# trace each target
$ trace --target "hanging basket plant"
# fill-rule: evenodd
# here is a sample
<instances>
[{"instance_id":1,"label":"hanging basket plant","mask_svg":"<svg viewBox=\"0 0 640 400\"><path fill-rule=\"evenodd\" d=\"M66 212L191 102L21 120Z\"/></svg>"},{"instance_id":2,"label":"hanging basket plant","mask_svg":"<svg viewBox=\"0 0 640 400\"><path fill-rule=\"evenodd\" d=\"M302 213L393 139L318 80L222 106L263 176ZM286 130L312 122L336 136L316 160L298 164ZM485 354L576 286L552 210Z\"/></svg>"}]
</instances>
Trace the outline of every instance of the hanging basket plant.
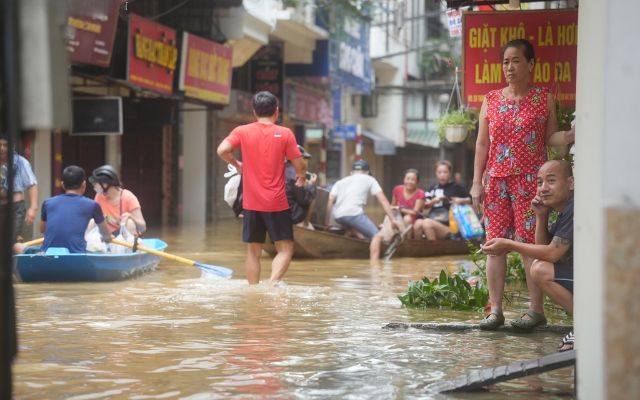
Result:
<instances>
[{"instance_id":1,"label":"hanging basket plant","mask_svg":"<svg viewBox=\"0 0 640 400\"><path fill-rule=\"evenodd\" d=\"M468 127L465 125L449 125L445 127L445 136L447 141L454 143L458 143L462 142L466 139L468 132Z\"/></svg>"},{"instance_id":2,"label":"hanging basket plant","mask_svg":"<svg viewBox=\"0 0 640 400\"><path fill-rule=\"evenodd\" d=\"M438 134L441 142L445 140L454 143L458 143L462 142L466 139L468 132L475 129L478 118L474 113L460 109L444 113L436 122Z\"/></svg>"}]
</instances>

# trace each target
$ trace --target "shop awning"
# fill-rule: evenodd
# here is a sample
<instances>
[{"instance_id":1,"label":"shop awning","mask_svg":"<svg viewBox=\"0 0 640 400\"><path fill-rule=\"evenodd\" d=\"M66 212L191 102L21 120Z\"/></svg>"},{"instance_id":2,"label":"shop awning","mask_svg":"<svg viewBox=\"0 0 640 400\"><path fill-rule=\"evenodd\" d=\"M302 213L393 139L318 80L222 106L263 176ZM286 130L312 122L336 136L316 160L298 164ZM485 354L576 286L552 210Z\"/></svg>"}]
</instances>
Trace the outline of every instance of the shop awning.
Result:
<instances>
[{"instance_id":1,"label":"shop awning","mask_svg":"<svg viewBox=\"0 0 640 400\"><path fill-rule=\"evenodd\" d=\"M363 130L362 135L374 141L374 153L377 155L396 155L396 148L395 143L391 140L371 131Z\"/></svg>"},{"instance_id":2,"label":"shop awning","mask_svg":"<svg viewBox=\"0 0 640 400\"><path fill-rule=\"evenodd\" d=\"M428 147L439 148L440 146L440 140L434 126L429 126L434 124L430 124L426 121L409 121L407 124L407 142Z\"/></svg>"}]
</instances>

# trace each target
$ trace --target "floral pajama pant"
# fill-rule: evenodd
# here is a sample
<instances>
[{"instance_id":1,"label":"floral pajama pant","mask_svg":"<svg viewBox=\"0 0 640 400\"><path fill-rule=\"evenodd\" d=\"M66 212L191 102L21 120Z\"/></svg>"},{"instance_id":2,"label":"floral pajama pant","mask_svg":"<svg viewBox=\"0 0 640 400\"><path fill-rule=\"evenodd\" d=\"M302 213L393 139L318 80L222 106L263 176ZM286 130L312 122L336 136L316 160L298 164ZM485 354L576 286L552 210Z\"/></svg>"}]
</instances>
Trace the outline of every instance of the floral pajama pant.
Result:
<instances>
[{"instance_id":1,"label":"floral pajama pant","mask_svg":"<svg viewBox=\"0 0 640 400\"><path fill-rule=\"evenodd\" d=\"M487 240L494 238L509 238L520 242L535 243L535 225L536 219L531 207L531 202L537 193L536 174L523 174L503 177L488 177L488 182L485 186L484 213L485 228Z\"/></svg>"}]
</instances>

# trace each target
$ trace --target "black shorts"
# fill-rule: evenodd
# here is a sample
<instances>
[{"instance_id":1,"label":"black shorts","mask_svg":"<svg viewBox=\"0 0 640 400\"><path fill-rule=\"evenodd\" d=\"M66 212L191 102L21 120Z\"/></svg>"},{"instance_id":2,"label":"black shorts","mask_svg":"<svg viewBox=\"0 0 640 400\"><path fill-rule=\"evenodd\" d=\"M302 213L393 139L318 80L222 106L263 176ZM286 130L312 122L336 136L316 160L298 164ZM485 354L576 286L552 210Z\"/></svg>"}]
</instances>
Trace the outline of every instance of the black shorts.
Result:
<instances>
[{"instance_id":1,"label":"black shorts","mask_svg":"<svg viewBox=\"0 0 640 400\"><path fill-rule=\"evenodd\" d=\"M270 239L274 242L284 240L293 240L293 233L291 211L288 209L277 212L266 212L247 210L242 211L244 215L243 222L243 241L247 243L264 243L268 231Z\"/></svg>"},{"instance_id":2,"label":"black shorts","mask_svg":"<svg viewBox=\"0 0 640 400\"><path fill-rule=\"evenodd\" d=\"M573 294L573 266L557 263L554 266L554 281L564 287L568 290Z\"/></svg>"},{"instance_id":3,"label":"black shorts","mask_svg":"<svg viewBox=\"0 0 640 400\"><path fill-rule=\"evenodd\" d=\"M18 240L19 237L21 237L25 221L26 213L26 209L27 211L25 200L18 201L14 202L13 203L14 225L13 229L14 229L12 241L14 242Z\"/></svg>"}]
</instances>

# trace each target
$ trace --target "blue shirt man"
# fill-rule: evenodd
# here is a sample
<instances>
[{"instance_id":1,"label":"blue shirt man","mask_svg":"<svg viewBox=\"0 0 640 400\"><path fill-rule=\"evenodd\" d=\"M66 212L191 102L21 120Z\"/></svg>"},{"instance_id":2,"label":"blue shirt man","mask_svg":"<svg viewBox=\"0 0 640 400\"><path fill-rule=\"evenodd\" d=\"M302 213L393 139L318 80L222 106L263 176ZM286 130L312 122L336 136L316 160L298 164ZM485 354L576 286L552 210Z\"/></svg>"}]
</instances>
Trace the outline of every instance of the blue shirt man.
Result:
<instances>
[{"instance_id":1,"label":"blue shirt man","mask_svg":"<svg viewBox=\"0 0 640 400\"><path fill-rule=\"evenodd\" d=\"M98 203L93 200L83 196L86 189L85 173L81 167L71 165L65 168L62 175L62 183L66 193L47 199L43 204L41 212L41 222L40 229L44 234L44 242L42 246L42 250L52 247L66 247L72 253L79 253L86 252L86 242L84 236L89 220L94 219L100 230L103 240L107 242L111 240L111 235L107 226L101 209Z\"/></svg>"}]
</instances>

